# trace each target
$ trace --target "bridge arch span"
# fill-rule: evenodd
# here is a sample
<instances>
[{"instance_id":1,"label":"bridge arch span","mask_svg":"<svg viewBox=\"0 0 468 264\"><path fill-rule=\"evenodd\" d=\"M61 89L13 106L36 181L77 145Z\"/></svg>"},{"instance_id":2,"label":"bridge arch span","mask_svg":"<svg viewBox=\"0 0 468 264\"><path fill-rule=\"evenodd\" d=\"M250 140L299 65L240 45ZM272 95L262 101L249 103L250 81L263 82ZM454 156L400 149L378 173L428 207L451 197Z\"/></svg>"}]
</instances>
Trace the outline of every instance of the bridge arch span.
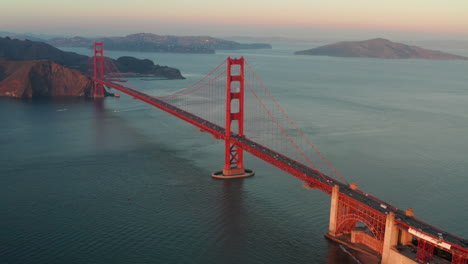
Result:
<instances>
[{"instance_id":1,"label":"bridge arch span","mask_svg":"<svg viewBox=\"0 0 468 264\"><path fill-rule=\"evenodd\" d=\"M351 213L346 215L341 216L338 220L337 233L348 233L352 231L360 221L362 223L367 227L368 227L370 231L375 238L379 240L383 240L384 235L384 231L383 229L382 231L380 226L376 226L376 223L373 223L367 219L360 215Z\"/></svg>"}]
</instances>

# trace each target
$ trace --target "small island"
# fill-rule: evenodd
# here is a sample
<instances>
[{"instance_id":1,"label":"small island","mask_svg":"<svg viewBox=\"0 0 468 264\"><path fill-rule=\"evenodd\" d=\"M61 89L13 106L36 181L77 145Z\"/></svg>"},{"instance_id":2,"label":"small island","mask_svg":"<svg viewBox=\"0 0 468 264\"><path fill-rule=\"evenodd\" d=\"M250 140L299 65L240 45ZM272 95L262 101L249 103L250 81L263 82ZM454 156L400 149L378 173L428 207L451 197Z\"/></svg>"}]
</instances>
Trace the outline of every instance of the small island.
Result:
<instances>
[{"instance_id":1,"label":"small island","mask_svg":"<svg viewBox=\"0 0 468 264\"><path fill-rule=\"evenodd\" d=\"M393 42L389 40L381 38L372 39L363 41L349 41L336 43L318 47L316 48L295 52L296 55L334 56L335 57L359 57L372 58L395 59L418 59L441 60L468 60L468 57L465 57L451 54L440 51L430 50L415 46L412 46L400 43Z\"/></svg>"}]
</instances>

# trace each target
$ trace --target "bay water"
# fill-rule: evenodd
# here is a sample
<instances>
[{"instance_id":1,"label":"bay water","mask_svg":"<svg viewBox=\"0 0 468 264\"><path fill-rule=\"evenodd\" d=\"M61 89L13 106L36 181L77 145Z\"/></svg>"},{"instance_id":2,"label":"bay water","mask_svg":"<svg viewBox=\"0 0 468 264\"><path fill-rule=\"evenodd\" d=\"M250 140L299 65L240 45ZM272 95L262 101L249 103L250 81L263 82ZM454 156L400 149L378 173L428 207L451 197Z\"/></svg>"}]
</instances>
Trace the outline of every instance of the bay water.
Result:
<instances>
[{"instance_id":1,"label":"bay water","mask_svg":"<svg viewBox=\"0 0 468 264\"><path fill-rule=\"evenodd\" d=\"M193 127L151 106L123 94L121 98L28 100L0 99L0 263L369 263L376 263L375 259L349 250L325 239L323 235L328 229L330 197L316 190L305 190L299 180L247 154L246 166L257 171L255 177L226 181L213 179L209 175L223 166L224 144L197 130ZM219 51L215 54L183 54L106 51L106 56L117 58L125 55L150 59L159 64L179 68L186 79L147 81L132 77L131 85L151 95L167 94L187 87L203 77L227 57L245 57L256 73L286 111L323 154L349 182L356 182L361 189L402 209L413 208L417 217L431 224L463 237L468 237L468 61L394 60L293 55L294 51L311 46L278 44L271 50ZM71 51L91 56L91 49L66 48Z\"/></svg>"}]
</instances>

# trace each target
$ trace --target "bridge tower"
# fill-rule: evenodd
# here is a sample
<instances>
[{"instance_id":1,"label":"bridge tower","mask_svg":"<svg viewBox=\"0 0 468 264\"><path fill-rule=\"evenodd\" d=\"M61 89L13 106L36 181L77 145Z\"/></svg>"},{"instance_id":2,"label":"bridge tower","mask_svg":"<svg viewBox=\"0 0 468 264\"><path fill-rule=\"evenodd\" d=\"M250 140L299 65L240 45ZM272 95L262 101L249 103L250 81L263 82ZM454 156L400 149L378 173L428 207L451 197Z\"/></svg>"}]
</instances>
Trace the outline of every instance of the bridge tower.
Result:
<instances>
[{"instance_id":1,"label":"bridge tower","mask_svg":"<svg viewBox=\"0 0 468 264\"><path fill-rule=\"evenodd\" d=\"M223 171L218 171L212 174L212 177L222 179L250 177L254 175L254 170L245 169L243 162L243 149L231 143L231 135L236 135L240 137L244 137L244 58L234 59L228 57L227 62L226 102L225 133L224 139L225 141L225 159ZM233 121L237 121L237 133L234 125Z\"/></svg>"},{"instance_id":2,"label":"bridge tower","mask_svg":"<svg viewBox=\"0 0 468 264\"><path fill-rule=\"evenodd\" d=\"M94 51L93 68L94 72L93 79L94 82L93 97L104 97L104 85L100 83L96 82L96 80L103 79L104 79L104 47L102 42L95 42L94 45Z\"/></svg>"}]
</instances>

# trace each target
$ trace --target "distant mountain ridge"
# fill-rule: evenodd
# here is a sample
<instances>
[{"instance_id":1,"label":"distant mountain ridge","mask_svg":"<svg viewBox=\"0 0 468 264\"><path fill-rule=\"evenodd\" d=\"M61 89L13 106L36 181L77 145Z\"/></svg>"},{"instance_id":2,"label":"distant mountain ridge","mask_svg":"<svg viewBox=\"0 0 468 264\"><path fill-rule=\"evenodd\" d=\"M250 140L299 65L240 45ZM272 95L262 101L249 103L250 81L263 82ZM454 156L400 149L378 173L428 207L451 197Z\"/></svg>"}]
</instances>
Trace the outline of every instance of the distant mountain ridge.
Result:
<instances>
[{"instance_id":1,"label":"distant mountain ridge","mask_svg":"<svg viewBox=\"0 0 468 264\"><path fill-rule=\"evenodd\" d=\"M381 38L372 39L363 41L350 41L342 42L326 45L311 49L294 52L298 55L309 55L345 57L361 57L374 58L397 59L419 59L442 60L468 60L468 58L439 51L425 49L417 46L412 46L400 43L393 42L389 40Z\"/></svg>"},{"instance_id":2,"label":"distant mountain ridge","mask_svg":"<svg viewBox=\"0 0 468 264\"><path fill-rule=\"evenodd\" d=\"M48 40L48 43L54 46L61 47L92 47L94 41L103 41L106 49L111 50L139 51L150 52L162 52L185 53L215 53L215 50L228 50L251 49L272 49L271 45L264 43L242 44L237 42L206 36L165 36L148 33L138 33L120 37L86 38L82 37L64 38L55 38Z\"/></svg>"},{"instance_id":3,"label":"distant mountain ridge","mask_svg":"<svg viewBox=\"0 0 468 264\"><path fill-rule=\"evenodd\" d=\"M0 31L0 37L8 37L17 39L21 40L25 40L28 39L34 41L45 41L43 37L42 39L40 36L33 34L25 33L23 34L10 32L2 31Z\"/></svg>"}]
</instances>

